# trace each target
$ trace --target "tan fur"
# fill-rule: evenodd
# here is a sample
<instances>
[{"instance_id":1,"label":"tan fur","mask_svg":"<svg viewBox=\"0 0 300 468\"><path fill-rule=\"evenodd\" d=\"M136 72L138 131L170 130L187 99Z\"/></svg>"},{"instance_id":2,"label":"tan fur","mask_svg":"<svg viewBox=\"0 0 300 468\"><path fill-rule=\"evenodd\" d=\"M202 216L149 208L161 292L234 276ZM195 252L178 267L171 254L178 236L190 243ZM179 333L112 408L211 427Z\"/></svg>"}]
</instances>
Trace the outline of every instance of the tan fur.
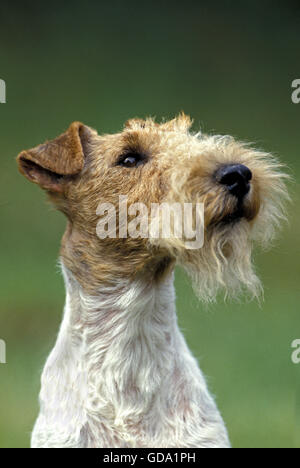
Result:
<instances>
[{"instance_id":1,"label":"tan fur","mask_svg":"<svg viewBox=\"0 0 300 468\"><path fill-rule=\"evenodd\" d=\"M127 122L123 131L117 134L99 136L97 132L79 123L73 123L66 132L55 140L28 151L23 151L18 157L20 171L29 179L48 191L52 202L68 217L68 226L62 242L61 255L65 264L88 293L96 293L100 285L114 283L119 278L134 278L141 272L152 277L162 273L162 266L167 265L169 269L176 261L184 266L192 276L198 294L205 299L213 299L221 287L229 294L235 294L246 288L255 296L259 293L260 286L251 264L252 241L269 243L274 231L283 216L283 202L287 196L280 165L271 155L257 151L228 137L210 136L190 133L191 119L183 114L171 121L158 124L152 119L133 119ZM196 251L187 250L181 240L176 238L151 240L139 238L113 239L99 240L96 234L98 218L96 212L99 202L109 202L117 207L119 195L128 195L128 204L142 201L150 209L150 203L173 202L202 202L205 206L205 247ZM223 164L240 163L249 167L253 174L251 189L244 202L244 217L239 222L226 224L222 221L236 209L236 201L214 178L215 171ZM115 165L120 155L129 150L142 152L149 160L146 164L136 168L126 168Z\"/></svg>"},{"instance_id":2,"label":"tan fur","mask_svg":"<svg viewBox=\"0 0 300 468\"><path fill-rule=\"evenodd\" d=\"M32 436L32 447L190 447L230 447L227 431L195 359L191 354L177 325L173 270L176 263L182 265L191 276L196 293L204 301L214 300L220 290L233 297L247 291L253 296L259 296L261 287L252 265L251 255L254 240L268 246L285 214L284 201L288 198L281 166L271 155L253 149L228 137L202 135L190 133L191 119L183 114L171 121L158 124L152 119L133 119L127 122L123 131L114 135L101 135L80 123L75 123L62 135L53 141L21 153L18 158L20 172L46 190L55 206L68 217L68 225L62 241L61 260L67 293L65 312L58 338L43 370L40 396L41 408ZM176 237L173 225L168 236L148 237L122 237L100 239L97 234L98 203L109 203L117 211L116 218L122 218L119 197L127 195L129 206L140 201L149 210L151 222L160 227L165 214L150 211L153 203L182 206L204 204L204 244L202 248L188 249L186 235ZM220 180L216 171L228 164L242 164L252 171L250 192L239 201ZM136 152L140 155L140 166L123 167L119 157ZM192 221L197 224L196 210Z\"/></svg>"}]
</instances>

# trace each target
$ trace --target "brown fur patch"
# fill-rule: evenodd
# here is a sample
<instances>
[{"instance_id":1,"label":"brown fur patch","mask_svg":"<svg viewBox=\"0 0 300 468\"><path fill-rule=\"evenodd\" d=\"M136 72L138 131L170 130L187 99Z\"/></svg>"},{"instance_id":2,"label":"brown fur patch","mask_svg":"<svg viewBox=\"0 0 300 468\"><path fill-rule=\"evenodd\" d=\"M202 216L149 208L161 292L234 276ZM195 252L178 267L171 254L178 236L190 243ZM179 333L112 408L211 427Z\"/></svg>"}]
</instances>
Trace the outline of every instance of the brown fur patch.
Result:
<instances>
[{"instance_id":1,"label":"brown fur patch","mask_svg":"<svg viewBox=\"0 0 300 468\"><path fill-rule=\"evenodd\" d=\"M239 282L247 286L253 284L253 291L257 286L250 262L252 241L266 239L283 213L282 201L287 196L280 165L269 155L255 150L230 138L190 134L191 119L182 114L177 118L159 125L152 119L133 119L127 122L123 131L114 135L101 135L80 123L74 123L63 135L52 141L31 150L22 152L18 157L19 169L29 179L47 190L53 203L68 216L68 227L62 241L61 255L65 264L72 272L87 292L96 293L103 283L111 283L125 277L133 278L142 272L149 276L149 281L163 276L164 271L173 267L175 260L188 268L204 296L214 295L217 285L233 290ZM205 245L201 251L190 251L185 248L181 239L162 239L152 240L140 238L108 238L101 240L97 237L96 230L99 219L96 213L99 202L112 203L117 209L117 221L119 216L118 207L120 195L128 195L128 205L142 201L150 212L151 204L165 202L194 203L201 202L205 204ZM250 191L243 203L243 218L234 224L221 225L224 220L234 214L238 201L215 180L214 174L220 165L237 163L247 165L253 174ZM132 151L146 155L145 163L131 168L119 165L120 156Z\"/></svg>"}]
</instances>

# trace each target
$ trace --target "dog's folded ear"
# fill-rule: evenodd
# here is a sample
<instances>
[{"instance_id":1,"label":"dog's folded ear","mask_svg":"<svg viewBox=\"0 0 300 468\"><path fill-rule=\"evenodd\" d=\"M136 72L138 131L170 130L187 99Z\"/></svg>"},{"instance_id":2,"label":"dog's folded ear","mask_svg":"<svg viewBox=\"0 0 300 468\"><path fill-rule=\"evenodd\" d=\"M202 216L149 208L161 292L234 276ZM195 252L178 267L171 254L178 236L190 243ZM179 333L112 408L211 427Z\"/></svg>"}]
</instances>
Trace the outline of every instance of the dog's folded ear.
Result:
<instances>
[{"instance_id":1,"label":"dog's folded ear","mask_svg":"<svg viewBox=\"0 0 300 468\"><path fill-rule=\"evenodd\" d=\"M67 131L55 139L47 142L32 149L20 153L17 158L19 169L22 174L31 181L39 185L43 188L51 192L63 192L66 181L80 173L84 166L84 147L90 133L90 129L79 122L73 122Z\"/></svg>"}]
</instances>

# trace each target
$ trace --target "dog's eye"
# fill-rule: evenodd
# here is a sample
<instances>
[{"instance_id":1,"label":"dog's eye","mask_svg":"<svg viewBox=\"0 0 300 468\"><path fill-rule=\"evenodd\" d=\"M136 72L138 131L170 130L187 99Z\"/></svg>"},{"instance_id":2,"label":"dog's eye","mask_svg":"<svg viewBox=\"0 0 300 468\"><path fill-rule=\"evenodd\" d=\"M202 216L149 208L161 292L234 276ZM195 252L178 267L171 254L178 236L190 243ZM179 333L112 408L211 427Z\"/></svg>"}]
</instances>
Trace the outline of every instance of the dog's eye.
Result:
<instances>
[{"instance_id":1,"label":"dog's eye","mask_svg":"<svg viewBox=\"0 0 300 468\"><path fill-rule=\"evenodd\" d=\"M146 162L146 157L139 153L135 153L131 152L125 154L121 156L117 164L118 165L129 168L136 167Z\"/></svg>"}]
</instances>

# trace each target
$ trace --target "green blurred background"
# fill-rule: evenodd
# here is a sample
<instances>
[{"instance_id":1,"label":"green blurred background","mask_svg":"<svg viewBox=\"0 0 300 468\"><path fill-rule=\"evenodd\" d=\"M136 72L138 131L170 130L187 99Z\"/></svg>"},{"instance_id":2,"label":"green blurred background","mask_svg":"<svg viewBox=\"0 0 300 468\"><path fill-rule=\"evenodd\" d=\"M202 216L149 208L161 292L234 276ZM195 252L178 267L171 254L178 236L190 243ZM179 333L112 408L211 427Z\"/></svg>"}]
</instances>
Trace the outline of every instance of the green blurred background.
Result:
<instances>
[{"instance_id":1,"label":"green blurred background","mask_svg":"<svg viewBox=\"0 0 300 468\"><path fill-rule=\"evenodd\" d=\"M291 103L291 82L300 76L300 6L298 1L231 1L223 2L118 1L76 2L0 2L0 77L7 83L7 104L0 104L0 217L1 221L0 240L0 337L7 343L7 365L0 364L0 447L28 447L31 430L38 411L39 377L46 357L53 345L60 321L64 300L63 281L56 262L59 246L65 223L63 217L46 204L44 194L18 174L14 158L20 150L31 147L59 134L74 120L80 120L102 132L117 132L127 118L137 116L171 117L183 109L195 119L194 129L233 135L249 141L280 156L297 182L300 172L299 137L300 106ZM296 182L291 187L293 201L289 226L285 227L278 242L271 252L257 255L257 264L265 285L265 301L260 309L258 304L221 304L205 309L197 303L186 277L179 271L176 279L180 323L192 350L199 360L227 424L233 447L300 447L299 406L300 366L291 363L291 342L300 336L299 240L300 232L299 202L300 189Z\"/></svg>"}]
</instances>

